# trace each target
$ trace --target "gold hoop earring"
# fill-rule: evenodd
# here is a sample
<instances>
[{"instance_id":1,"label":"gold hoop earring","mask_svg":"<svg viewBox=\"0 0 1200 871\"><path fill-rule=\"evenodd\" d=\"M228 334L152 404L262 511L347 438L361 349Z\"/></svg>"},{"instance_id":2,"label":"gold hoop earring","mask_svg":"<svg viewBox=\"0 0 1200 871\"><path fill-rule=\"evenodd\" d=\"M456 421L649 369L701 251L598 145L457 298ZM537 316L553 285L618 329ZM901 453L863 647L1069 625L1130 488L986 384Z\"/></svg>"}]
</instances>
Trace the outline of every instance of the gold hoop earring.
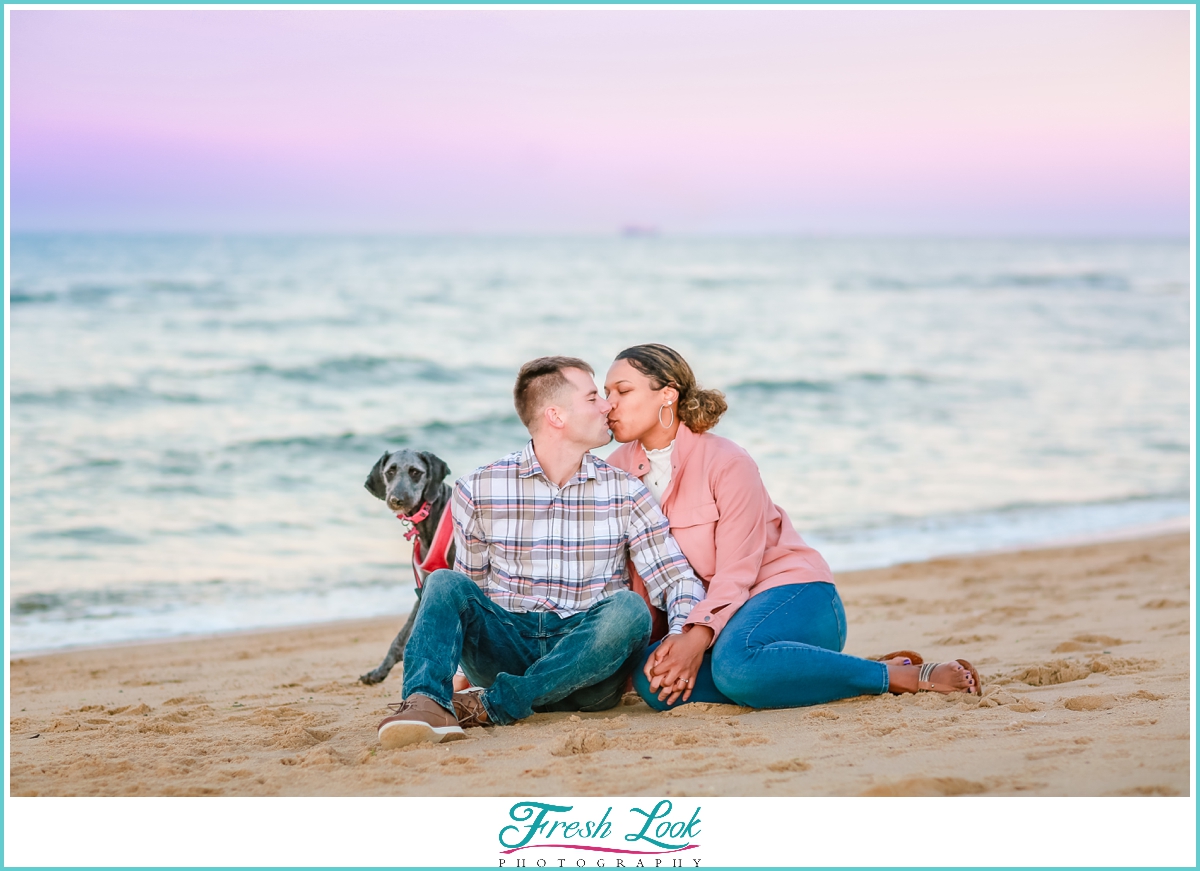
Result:
<instances>
[{"instance_id":1,"label":"gold hoop earring","mask_svg":"<svg viewBox=\"0 0 1200 871\"><path fill-rule=\"evenodd\" d=\"M666 429L670 429L673 424L675 419L673 410L669 401L668 403L661 407L658 414L658 419L661 426ZM663 409L667 409L670 416L669 422L663 422L662 417L662 413Z\"/></svg>"}]
</instances>

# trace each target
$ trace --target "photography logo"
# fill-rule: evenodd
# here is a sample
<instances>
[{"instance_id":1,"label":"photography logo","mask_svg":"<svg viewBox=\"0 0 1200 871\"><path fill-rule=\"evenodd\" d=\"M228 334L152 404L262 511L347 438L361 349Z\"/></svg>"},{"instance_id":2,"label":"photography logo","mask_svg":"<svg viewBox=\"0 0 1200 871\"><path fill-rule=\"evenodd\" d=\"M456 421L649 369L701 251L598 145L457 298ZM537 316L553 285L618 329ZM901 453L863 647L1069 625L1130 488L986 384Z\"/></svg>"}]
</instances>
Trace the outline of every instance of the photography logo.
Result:
<instances>
[{"instance_id":1,"label":"photography logo","mask_svg":"<svg viewBox=\"0 0 1200 871\"><path fill-rule=\"evenodd\" d=\"M701 831L700 807L677 811L670 800L662 799L650 810L634 806L623 812L617 812L609 805L597 819L579 819L570 814L576 807L531 801L514 804L509 811L510 823L499 830L500 853L499 867L520 868L612 867L619 868L700 867L700 859L678 855L699 848L694 839ZM537 851L528 855L514 856L525 851Z\"/></svg>"}]
</instances>

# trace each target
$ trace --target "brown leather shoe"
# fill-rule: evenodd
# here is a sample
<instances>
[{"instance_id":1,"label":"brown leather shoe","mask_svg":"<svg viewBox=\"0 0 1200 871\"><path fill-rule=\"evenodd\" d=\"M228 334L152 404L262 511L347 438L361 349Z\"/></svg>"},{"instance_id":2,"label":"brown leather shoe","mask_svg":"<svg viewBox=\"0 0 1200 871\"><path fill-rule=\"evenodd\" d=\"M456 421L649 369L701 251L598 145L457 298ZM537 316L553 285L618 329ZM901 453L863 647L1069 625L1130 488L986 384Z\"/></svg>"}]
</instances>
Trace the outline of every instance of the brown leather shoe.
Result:
<instances>
[{"instance_id":1,"label":"brown leather shoe","mask_svg":"<svg viewBox=\"0 0 1200 871\"><path fill-rule=\"evenodd\" d=\"M464 727L485 726L493 725L489 718L478 691L463 691L454 693L453 698L454 709L460 726Z\"/></svg>"},{"instance_id":2,"label":"brown leather shoe","mask_svg":"<svg viewBox=\"0 0 1200 871\"><path fill-rule=\"evenodd\" d=\"M378 734L381 745L386 749L393 749L425 741L436 743L458 740L466 737L455 715L430 698L420 694L413 694L400 703L389 705L396 712L382 720L378 727Z\"/></svg>"}]
</instances>

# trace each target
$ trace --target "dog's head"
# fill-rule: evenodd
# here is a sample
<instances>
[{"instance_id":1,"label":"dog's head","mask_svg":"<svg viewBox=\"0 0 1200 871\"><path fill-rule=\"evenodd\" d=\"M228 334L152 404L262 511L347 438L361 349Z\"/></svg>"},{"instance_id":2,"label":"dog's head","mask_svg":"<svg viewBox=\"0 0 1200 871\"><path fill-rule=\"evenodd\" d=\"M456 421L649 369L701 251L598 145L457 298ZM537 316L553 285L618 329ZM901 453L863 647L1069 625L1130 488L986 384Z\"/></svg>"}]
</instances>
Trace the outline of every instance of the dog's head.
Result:
<instances>
[{"instance_id":1,"label":"dog's head","mask_svg":"<svg viewBox=\"0 0 1200 871\"><path fill-rule=\"evenodd\" d=\"M372 469L364 485L371 494L385 502L391 510L409 515L418 511L424 502L433 502L437 495L439 487L449 472L447 464L433 453L423 451L418 452L405 449L389 453L385 452Z\"/></svg>"}]
</instances>

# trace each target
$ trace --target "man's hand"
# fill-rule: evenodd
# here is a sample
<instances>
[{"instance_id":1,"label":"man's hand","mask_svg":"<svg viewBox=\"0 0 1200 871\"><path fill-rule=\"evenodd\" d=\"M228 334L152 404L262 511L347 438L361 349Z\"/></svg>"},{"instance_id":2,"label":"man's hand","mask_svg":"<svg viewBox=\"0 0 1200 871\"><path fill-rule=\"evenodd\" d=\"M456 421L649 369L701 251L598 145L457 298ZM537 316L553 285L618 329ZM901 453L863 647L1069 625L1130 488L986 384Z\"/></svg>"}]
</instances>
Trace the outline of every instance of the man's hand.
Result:
<instances>
[{"instance_id":1,"label":"man's hand","mask_svg":"<svg viewBox=\"0 0 1200 871\"><path fill-rule=\"evenodd\" d=\"M650 683L650 691L658 693L659 700L673 705L681 696L686 703L690 698L703 657L714 634L710 628L693 624L689 629L681 634L668 635L660 644L646 664L644 672Z\"/></svg>"}]
</instances>

